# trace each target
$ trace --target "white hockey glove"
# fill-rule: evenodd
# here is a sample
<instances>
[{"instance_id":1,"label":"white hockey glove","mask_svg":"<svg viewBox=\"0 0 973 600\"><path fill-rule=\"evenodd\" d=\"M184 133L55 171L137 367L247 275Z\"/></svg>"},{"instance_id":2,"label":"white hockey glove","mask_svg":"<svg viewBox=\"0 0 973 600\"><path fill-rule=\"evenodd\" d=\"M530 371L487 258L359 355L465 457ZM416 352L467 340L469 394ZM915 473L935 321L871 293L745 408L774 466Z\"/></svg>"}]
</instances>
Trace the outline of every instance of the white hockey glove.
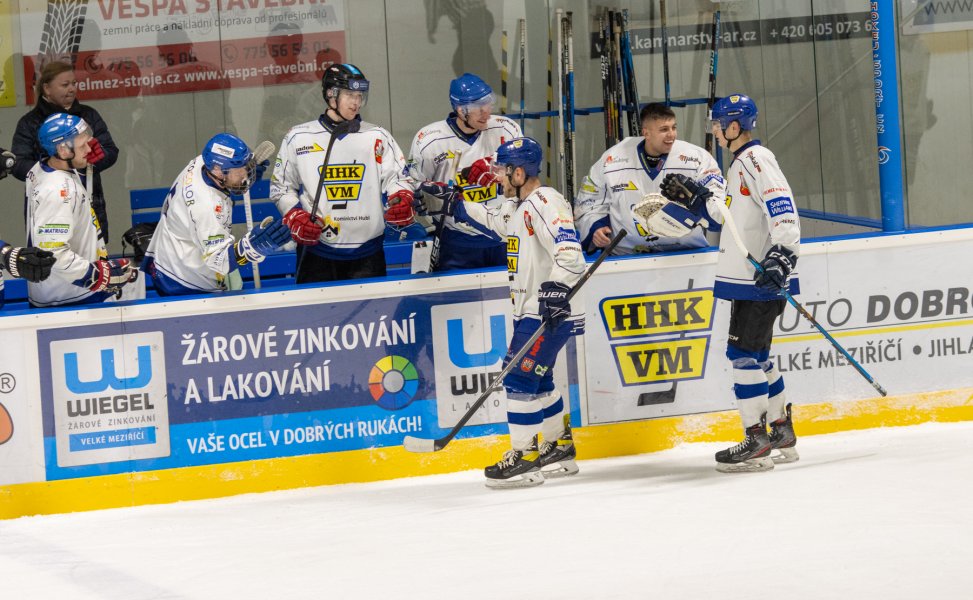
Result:
<instances>
[{"instance_id":1,"label":"white hockey glove","mask_svg":"<svg viewBox=\"0 0 973 600\"><path fill-rule=\"evenodd\" d=\"M642 200L632 207L633 216L636 223L639 227L639 233L645 237L658 236L677 238L687 236L699 222L700 216L688 210L685 206L668 200L660 194L651 193L644 196Z\"/></svg>"}]
</instances>

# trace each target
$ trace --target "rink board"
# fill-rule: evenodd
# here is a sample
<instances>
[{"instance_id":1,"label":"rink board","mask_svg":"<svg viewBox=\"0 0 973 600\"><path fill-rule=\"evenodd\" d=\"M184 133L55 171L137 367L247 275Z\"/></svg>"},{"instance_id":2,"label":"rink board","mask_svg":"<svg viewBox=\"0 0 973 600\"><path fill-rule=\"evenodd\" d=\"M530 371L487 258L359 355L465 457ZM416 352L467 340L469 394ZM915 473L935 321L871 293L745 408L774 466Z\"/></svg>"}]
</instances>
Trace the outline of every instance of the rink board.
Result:
<instances>
[{"instance_id":1,"label":"rink board","mask_svg":"<svg viewBox=\"0 0 973 600\"><path fill-rule=\"evenodd\" d=\"M0 518L155 503L315 485L377 480L477 468L495 460L507 445L502 395L495 394L449 449L430 455L410 455L400 447L404 434L437 438L450 428L500 367L511 331L505 272L484 273L283 290L199 299L13 315L0 319L6 355L0 385ZM801 435L877 426L973 419L969 355L973 350L972 266L956 259L973 251L973 230L952 229L905 235L864 237L804 244L799 266L804 304L892 395L878 400L872 388L790 307L778 321L773 354L785 377ZM725 351L728 305L711 297L716 251L607 261L586 286L587 333L560 355L555 380L571 407L582 459L660 450L684 442L734 439L740 436Z\"/></svg>"}]
</instances>

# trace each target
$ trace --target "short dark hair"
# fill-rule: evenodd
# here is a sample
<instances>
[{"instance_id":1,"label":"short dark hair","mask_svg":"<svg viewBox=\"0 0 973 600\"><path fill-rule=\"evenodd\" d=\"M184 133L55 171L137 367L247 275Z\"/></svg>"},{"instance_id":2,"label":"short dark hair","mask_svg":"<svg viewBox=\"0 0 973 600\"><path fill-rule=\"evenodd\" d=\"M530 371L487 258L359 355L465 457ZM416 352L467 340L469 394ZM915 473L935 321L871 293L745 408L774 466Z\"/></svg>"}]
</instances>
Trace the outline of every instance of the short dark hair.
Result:
<instances>
[{"instance_id":1,"label":"short dark hair","mask_svg":"<svg viewBox=\"0 0 973 600\"><path fill-rule=\"evenodd\" d=\"M44 86L48 84L59 75L65 72L73 72L74 68L72 64L62 61L53 61L44 65L40 70L35 89L38 106L44 95Z\"/></svg>"},{"instance_id":2,"label":"short dark hair","mask_svg":"<svg viewBox=\"0 0 973 600\"><path fill-rule=\"evenodd\" d=\"M639 123L644 124L647 120L662 119L675 119L676 115L672 109L664 104L662 103L654 102L646 105L641 109L639 117Z\"/></svg>"}]
</instances>

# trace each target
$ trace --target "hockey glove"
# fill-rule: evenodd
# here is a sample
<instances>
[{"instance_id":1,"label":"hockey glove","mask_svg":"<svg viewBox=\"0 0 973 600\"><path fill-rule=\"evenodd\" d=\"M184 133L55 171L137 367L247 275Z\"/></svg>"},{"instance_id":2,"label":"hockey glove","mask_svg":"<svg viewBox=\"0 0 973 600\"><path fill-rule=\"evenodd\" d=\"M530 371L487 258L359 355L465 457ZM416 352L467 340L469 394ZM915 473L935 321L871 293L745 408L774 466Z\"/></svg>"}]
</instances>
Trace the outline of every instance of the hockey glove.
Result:
<instances>
[{"instance_id":1,"label":"hockey glove","mask_svg":"<svg viewBox=\"0 0 973 600\"><path fill-rule=\"evenodd\" d=\"M754 274L754 279L758 288L772 292L778 292L786 286L788 277L796 265L797 257L793 252L780 245L774 245L768 252L766 256L760 263L761 271Z\"/></svg>"},{"instance_id":2,"label":"hockey glove","mask_svg":"<svg viewBox=\"0 0 973 600\"><path fill-rule=\"evenodd\" d=\"M491 185L497 181L491 170L492 157L485 157L476 161L469 167L462 170L461 174L468 184L472 185L487 186Z\"/></svg>"},{"instance_id":3,"label":"hockey glove","mask_svg":"<svg viewBox=\"0 0 973 600\"><path fill-rule=\"evenodd\" d=\"M423 193L434 197L443 201L442 212L451 217L454 213L456 202L462 201L462 189L457 186L451 186L445 183L437 182L423 182L418 189Z\"/></svg>"},{"instance_id":4,"label":"hockey glove","mask_svg":"<svg viewBox=\"0 0 973 600\"><path fill-rule=\"evenodd\" d=\"M0 179L5 178L12 170L16 162L16 157L11 151L0 149Z\"/></svg>"},{"instance_id":5,"label":"hockey glove","mask_svg":"<svg viewBox=\"0 0 973 600\"><path fill-rule=\"evenodd\" d=\"M52 252L32 247L15 247L4 244L0 249L0 264L14 277L22 278L30 282L39 282L47 279L56 260Z\"/></svg>"},{"instance_id":6,"label":"hockey glove","mask_svg":"<svg viewBox=\"0 0 973 600\"><path fill-rule=\"evenodd\" d=\"M545 282L541 284L538 294L539 304L539 312L542 318L551 330L557 329L570 315L570 306L567 298L570 288L564 284L559 282Z\"/></svg>"},{"instance_id":7,"label":"hockey glove","mask_svg":"<svg viewBox=\"0 0 973 600\"><path fill-rule=\"evenodd\" d=\"M99 260L90 264L88 271L80 284L94 292L106 292L120 294L122 286L137 280L138 272L128 259L115 259Z\"/></svg>"},{"instance_id":8,"label":"hockey glove","mask_svg":"<svg viewBox=\"0 0 973 600\"><path fill-rule=\"evenodd\" d=\"M290 239L291 233L288 227L281 221L274 221L273 217L268 216L258 225L236 243L235 247L237 263L242 266L248 262L259 263L263 261L267 255L275 251Z\"/></svg>"},{"instance_id":9,"label":"hockey glove","mask_svg":"<svg viewBox=\"0 0 973 600\"><path fill-rule=\"evenodd\" d=\"M319 243L319 239L323 231L323 221L319 218L312 218L311 214L298 206L295 206L283 217L282 221L290 230L292 239L298 244L311 246Z\"/></svg>"},{"instance_id":10,"label":"hockey glove","mask_svg":"<svg viewBox=\"0 0 973 600\"><path fill-rule=\"evenodd\" d=\"M90 149L86 159L88 163L93 165L105 157L105 153L103 148L97 138L93 137L87 142Z\"/></svg>"},{"instance_id":11,"label":"hockey glove","mask_svg":"<svg viewBox=\"0 0 973 600\"><path fill-rule=\"evenodd\" d=\"M414 204L415 200L413 192L409 190L400 190L391 195L388 199L388 208L384 214L384 219L388 224L399 227L405 227L415 222L415 215Z\"/></svg>"},{"instance_id":12,"label":"hockey glove","mask_svg":"<svg viewBox=\"0 0 973 600\"><path fill-rule=\"evenodd\" d=\"M712 195L711 190L689 177L681 174L675 174L669 173L663 180L661 186L661 192L664 197L671 201L680 203L694 213L700 214L705 205L706 200Z\"/></svg>"}]
</instances>

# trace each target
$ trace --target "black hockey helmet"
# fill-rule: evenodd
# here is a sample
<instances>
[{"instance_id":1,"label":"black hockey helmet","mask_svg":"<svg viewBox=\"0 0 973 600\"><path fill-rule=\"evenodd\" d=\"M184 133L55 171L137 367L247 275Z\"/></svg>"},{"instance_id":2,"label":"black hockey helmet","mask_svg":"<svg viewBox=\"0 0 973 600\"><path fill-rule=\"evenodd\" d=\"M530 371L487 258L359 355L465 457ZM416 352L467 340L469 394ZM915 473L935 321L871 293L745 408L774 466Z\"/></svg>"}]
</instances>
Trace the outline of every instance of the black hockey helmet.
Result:
<instances>
[{"instance_id":1,"label":"black hockey helmet","mask_svg":"<svg viewBox=\"0 0 973 600\"><path fill-rule=\"evenodd\" d=\"M335 64L327 68L322 77L322 92L326 105L332 97L336 99L340 90L347 90L353 92L359 92L363 94L362 107L367 100L369 82L360 69L353 65L345 63L346 64Z\"/></svg>"}]
</instances>

